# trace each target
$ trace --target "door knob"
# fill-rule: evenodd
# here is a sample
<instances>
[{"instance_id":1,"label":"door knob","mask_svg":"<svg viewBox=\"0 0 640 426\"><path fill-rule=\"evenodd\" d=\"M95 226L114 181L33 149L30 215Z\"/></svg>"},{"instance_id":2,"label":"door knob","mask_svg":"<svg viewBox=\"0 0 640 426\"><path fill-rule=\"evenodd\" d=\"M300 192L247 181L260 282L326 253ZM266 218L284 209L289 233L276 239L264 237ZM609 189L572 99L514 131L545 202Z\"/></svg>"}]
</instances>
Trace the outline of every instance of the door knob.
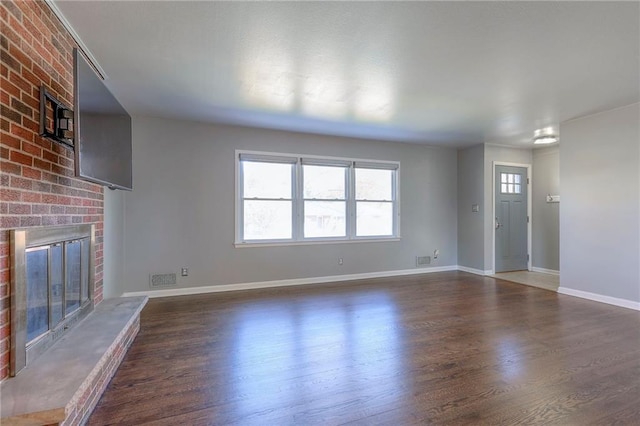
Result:
<instances>
[{"instance_id":1,"label":"door knob","mask_svg":"<svg viewBox=\"0 0 640 426\"><path fill-rule=\"evenodd\" d=\"M495 220L495 228L496 230L500 228L502 226L499 222L498 217L496 217Z\"/></svg>"}]
</instances>

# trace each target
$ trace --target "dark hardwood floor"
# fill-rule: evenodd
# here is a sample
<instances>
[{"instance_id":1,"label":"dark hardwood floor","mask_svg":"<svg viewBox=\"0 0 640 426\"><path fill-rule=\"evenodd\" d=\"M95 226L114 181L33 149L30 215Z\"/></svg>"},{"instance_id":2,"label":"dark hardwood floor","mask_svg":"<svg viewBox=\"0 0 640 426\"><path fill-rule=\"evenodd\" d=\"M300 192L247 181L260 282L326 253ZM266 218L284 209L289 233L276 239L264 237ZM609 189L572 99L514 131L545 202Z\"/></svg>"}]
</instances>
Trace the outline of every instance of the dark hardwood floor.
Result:
<instances>
[{"instance_id":1,"label":"dark hardwood floor","mask_svg":"<svg viewBox=\"0 0 640 426\"><path fill-rule=\"evenodd\" d=\"M640 424L640 312L597 303L500 280L458 272L319 285L177 297L150 300L141 317L141 331L92 415L89 424L226 425L305 425L514 424L574 425Z\"/></svg>"}]
</instances>

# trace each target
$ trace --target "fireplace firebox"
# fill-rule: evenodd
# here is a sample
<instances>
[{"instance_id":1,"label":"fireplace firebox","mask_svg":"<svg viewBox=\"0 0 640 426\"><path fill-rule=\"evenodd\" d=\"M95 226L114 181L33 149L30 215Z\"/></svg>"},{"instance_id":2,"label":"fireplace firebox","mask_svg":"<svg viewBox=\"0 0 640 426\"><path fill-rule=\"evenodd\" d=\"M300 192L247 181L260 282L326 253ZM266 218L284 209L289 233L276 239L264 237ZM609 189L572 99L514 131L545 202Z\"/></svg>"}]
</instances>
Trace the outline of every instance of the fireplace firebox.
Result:
<instances>
[{"instance_id":1,"label":"fireplace firebox","mask_svg":"<svg viewBox=\"0 0 640 426\"><path fill-rule=\"evenodd\" d=\"M13 377L23 368L54 344L77 322L84 317L93 309L95 225L84 225L18 229L11 231L11 353L10 373Z\"/></svg>"}]
</instances>

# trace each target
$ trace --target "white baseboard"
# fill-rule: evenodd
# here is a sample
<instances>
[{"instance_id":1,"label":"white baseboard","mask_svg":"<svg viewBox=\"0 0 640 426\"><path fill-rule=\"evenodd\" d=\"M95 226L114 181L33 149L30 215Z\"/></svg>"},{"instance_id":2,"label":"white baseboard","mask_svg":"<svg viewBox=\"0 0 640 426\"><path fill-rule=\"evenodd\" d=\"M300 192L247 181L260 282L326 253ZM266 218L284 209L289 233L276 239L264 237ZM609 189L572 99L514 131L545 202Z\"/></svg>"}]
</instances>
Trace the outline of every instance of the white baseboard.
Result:
<instances>
[{"instance_id":1,"label":"white baseboard","mask_svg":"<svg viewBox=\"0 0 640 426\"><path fill-rule=\"evenodd\" d=\"M466 272L474 274L483 276L487 276L492 274L492 271L488 270L485 271L473 268L466 267L464 266L458 265L457 268L460 271Z\"/></svg>"},{"instance_id":2,"label":"white baseboard","mask_svg":"<svg viewBox=\"0 0 640 426\"><path fill-rule=\"evenodd\" d=\"M244 283L217 285L167 289L159 290L152 290L124 293L122 297L141 296L147 296L151 298L188 295L232 291L290 286L336 282L387 277L414 275L458 270L457 265L448 266L377 272L318 277L291 279Z\"/></svg>"},{"instance_id":3,"label":"white baseboard","mask_svg":"<svg viewBox=\"0 0 640 426\"><path fill-rule=\"evenodd\" d=\"M590 300L635 310L640 312L640 302L631 301L631 300L617 298L593 293L582 291L564 287L558 287L558 293Z\"/></svg>"},{"instance_id":4,"label":"white baseboard","mask_svg":"<svg viewBox=\"0 0 640 426\"><path fill-rule=\"evenodd\" d=\"M560 275L560 271L542 268L536 267L532 267L531 270L533 272L544 273L558 276Z\"/></svg>"}]
</instances>

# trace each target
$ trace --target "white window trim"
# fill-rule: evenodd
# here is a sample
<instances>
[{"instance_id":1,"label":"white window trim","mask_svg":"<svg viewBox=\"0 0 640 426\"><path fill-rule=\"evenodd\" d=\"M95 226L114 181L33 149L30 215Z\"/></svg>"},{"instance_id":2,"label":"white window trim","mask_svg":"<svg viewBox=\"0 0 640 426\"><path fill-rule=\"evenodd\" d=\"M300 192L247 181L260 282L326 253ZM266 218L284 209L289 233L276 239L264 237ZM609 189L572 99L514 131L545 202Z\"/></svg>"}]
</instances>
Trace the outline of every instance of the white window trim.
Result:
<instances>
[{"instance_id":1,"label":"white window trim","mask_svg":"<svg viewBox=\"0 0 640 426\"><path fill-rule=\"evenodd\" d=\"M401 237L400 232L401 228L400 195L399 185L400 181L400 161L361 159L326 156L245 150L235 150L235 227L234 231L235 239L234 246L238 248L245 247L260 247L298 245L332 244L351 243L400 241ZM251 158L259 161L275 158L282 160L296 160L293 169L293 198L292 239L242 240L243 212L243 177L241 172L240 161L241 156ZM349 170L346 180L347 235L343 237L325 237L303 238L304 221L301 217L303 210L302 188L300 188L302 166L304 162L317 165L324 163L328 165L349 164ZM393 195L393 235L387 236L356 236L355 199L355 194L351 194L354 165L369 168L376 168L394 170L392 187Z\"/></svg>"}]
</instances>

